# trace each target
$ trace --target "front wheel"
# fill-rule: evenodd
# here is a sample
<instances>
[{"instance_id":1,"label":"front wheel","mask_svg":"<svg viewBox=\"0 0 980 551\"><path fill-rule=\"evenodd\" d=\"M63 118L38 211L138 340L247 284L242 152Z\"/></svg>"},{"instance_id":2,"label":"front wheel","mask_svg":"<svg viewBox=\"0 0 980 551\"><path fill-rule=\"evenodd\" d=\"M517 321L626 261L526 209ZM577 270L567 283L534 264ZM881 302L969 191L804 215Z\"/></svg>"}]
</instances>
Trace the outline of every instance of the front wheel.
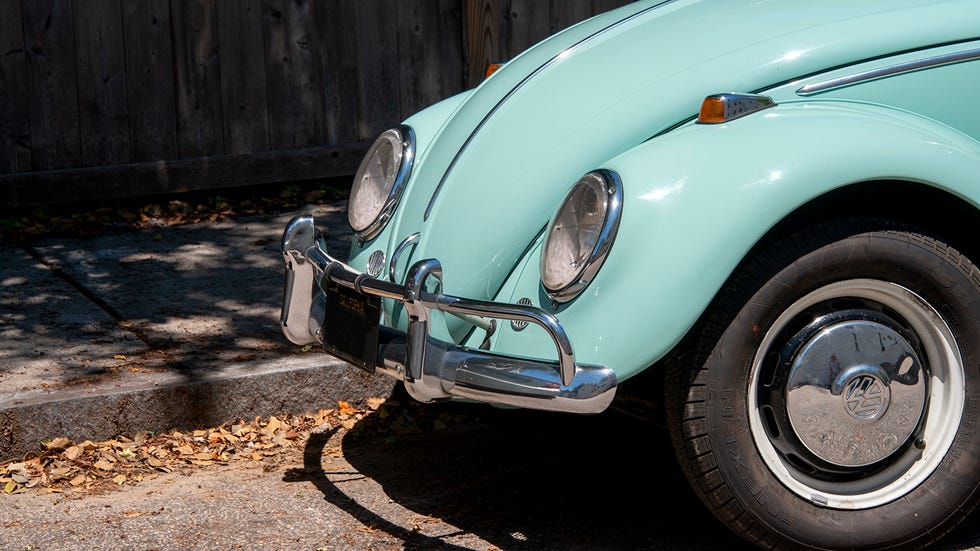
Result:
<instances>
[{"instance_id":1,"label":"front wheel","mask_svg":"<svg viewBox=\"0 0 980 551\"><path fill-rule=\"evenodd\" d=\"M980 390L980 273L972 263L947 245L904 228L882 230L880 221L852 221L816 226L757 252L732 278L688 340L691 356L670 366L667 381L667 415L679 461L698 495L719 519L748 540L764 548L795 546L822 549L875 549L925 546L954 528L977 505L980 482Z\"/></svg>"}]
</instances>

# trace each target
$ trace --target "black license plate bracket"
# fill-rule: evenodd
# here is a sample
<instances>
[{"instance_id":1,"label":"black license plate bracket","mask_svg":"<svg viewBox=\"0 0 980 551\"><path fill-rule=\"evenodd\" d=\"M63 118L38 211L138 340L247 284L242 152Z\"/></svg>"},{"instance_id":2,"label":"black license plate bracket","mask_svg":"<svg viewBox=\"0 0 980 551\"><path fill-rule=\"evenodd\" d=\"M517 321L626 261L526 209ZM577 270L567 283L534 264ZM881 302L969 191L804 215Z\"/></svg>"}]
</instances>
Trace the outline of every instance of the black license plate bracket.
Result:
<instances>
[{"instance_id":1,"label":"black license plate bracket","mask_svg":"<svg viewBox=\"0 0 980 551\"><path fill-rule=\"evenodd\" d=\"M326 277L324 319L321 326L323 346L325 351L373 373L377 360L381 307L381 297L367 295L341 285Z\"/></svg>"}]
</instances>

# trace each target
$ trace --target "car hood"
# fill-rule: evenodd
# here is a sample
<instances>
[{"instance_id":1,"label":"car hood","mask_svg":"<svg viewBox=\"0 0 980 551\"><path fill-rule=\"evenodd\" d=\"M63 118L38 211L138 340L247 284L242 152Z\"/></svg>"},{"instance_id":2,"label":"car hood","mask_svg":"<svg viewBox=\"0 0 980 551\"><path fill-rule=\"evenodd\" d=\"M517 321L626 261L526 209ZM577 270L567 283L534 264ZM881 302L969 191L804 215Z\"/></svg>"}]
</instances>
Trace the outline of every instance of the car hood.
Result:
<instances>
[{"instance_id":1,"label":"car hood","mask_svg":"<svg viewBox=\"0 0 980 551\"><path fill-rule=\"evenodd\" d=\"M389 233L391 248L412 232L422 233L411 259L437 258L443 263L445 292L486 300L494 296L522 253L544 226L567 190L584 173L669 128L694 117L704 96L724 92L755 92L824 70L901 51L975 37L979 19L974 0L944 2L954 9L936 9L936 3L919 0L843 1L808 3L762 0L680 0L664 2L639 1L576 25L520 54L464 98L418 153L415 169ZM629 216L629 182L624 182L627 198L624 215Z\"/></svg>"}]
</instances>

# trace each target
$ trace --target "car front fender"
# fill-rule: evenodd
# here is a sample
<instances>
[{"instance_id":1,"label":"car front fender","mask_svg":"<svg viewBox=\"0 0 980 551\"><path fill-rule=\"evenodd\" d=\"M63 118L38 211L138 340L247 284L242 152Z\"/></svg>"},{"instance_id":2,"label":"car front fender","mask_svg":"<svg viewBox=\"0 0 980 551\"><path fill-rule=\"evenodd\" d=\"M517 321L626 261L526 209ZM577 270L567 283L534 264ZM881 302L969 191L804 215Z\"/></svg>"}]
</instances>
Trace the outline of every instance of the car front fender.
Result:
<instances>
[{"instance_id":1,"label":"car front fender","mask_svg":"<svg viewBox=\"0 0 980 551\"><path fill-rule=\"evenodd\" d=\"M806 203L839 188L867 181L913 181L954 193L976 207L980 202L980 186L975 182L980 171L980 147L975 140L944 125L904 112L874 105L831 101L789 103L721 125L691 124L651 140L609 161L603 166L621 175L624 189L623 217L615 243L599 274L581 296L555 310L569 336L578 362L610 366L621 381L635 375L668 353L690 329L752 246L781 220ZM514 302L525 297L546 307L554 307L539 283L540 242L525 257L497 299ZM549 343L531 327L519 332L508 326L498 334L495 347L508 353L537 356L549 350Z\"/></svg>"}]
</instances>

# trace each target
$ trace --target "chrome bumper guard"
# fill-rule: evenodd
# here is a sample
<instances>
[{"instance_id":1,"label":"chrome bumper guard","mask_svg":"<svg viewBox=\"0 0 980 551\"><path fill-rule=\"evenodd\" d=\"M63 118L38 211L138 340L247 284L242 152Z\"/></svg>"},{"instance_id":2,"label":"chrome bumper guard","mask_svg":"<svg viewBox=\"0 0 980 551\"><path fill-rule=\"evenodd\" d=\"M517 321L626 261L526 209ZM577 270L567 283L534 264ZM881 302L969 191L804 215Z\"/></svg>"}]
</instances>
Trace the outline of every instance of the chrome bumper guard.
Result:
<instances>
[{"instance_id":1,"label":"chrome bumper guard","mask_svg":"<svg viewBox=\"0 0 980 551\"><path fill-rule=\"evenodd\" d=\"M441 280L441 264L435 259L419 260L409 270L404 284L397 284L364 274L329 256L324 249L312 216L294 217L288 224L282 237L282 250L286 267L286 275L281 324L285 336L297 345L323 344L320 325L326 298L322 289L325 278L360 293L403 302L409 321L407 332L381 326L375 370L402 380L411 396L423 402L460 397L484 402L543 410L580 413L597 413L607 408L615 395L617 380L611 369L601 366L575 364L570 342L555 315L535 307L473 300L425 291L429 276ZM557 361L534 360L472 349L441 341L430 336L428 328L430 310L437 310L464 317L469 316L524 321L541 326L551 336L557 351Z\"/></svg>"}]
</instances>

